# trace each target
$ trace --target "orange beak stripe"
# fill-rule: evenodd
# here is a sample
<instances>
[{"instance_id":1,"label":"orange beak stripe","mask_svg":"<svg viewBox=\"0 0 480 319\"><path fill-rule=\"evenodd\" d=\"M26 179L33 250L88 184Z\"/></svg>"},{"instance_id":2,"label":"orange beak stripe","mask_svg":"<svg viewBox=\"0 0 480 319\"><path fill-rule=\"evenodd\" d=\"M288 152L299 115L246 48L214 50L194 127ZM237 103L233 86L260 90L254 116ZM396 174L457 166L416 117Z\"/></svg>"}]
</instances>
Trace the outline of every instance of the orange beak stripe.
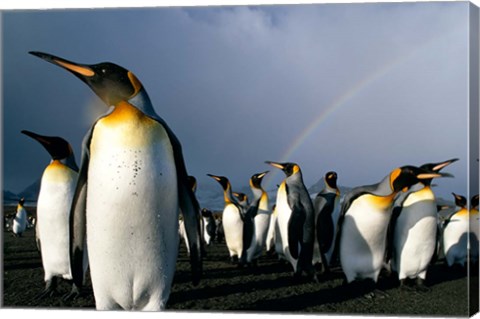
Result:
<instances>
[{"instance_id":1,"label":"orange beak stripe","mask_svg":"<svg viewBox=\"0 0 480 319\"><path fill-rule=\"evenodd\" d=\"M76 65L61 61L57 60L54 60L56 63L65 68L76 73L81 74L81 75L90 77L95 75L95 73L89 68Z\"/></svg>"}]
</instances>

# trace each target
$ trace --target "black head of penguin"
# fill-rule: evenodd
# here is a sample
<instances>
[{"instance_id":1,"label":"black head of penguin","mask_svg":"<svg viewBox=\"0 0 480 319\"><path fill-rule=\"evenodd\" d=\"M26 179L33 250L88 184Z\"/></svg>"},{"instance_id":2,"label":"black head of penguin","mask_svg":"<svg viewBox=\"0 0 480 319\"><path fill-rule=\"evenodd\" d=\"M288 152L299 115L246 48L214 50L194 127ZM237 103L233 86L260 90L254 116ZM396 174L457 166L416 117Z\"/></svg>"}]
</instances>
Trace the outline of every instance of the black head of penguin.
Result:
<instances>
[{"instance_id":1,"label":"black head of penguin","mask_svg":"<svg viewBox=\"0 0 480 319\"><path fill-rule=\"evenodd\" d=\"M337 189L337 173L333 171L329 171L331 172L327 172L325 176L325 182L330 188Z\"/></svg>"},{"instance_id":2,"label":"black head of penguin","mask_svg":"<svg viewBox=\"0 0 480 319\"><path fill-rule=\"evenodd\" d=\"M399 192L417 183L422 180L427 179L431 179L441 177L452 176L448 174L429 171L413 166L404 166L393 170L390 174L390 183L392 191Z\"/></svg>"},{"instance_id":3,"label":"black head of penguin","mask_svg":"<svg viewBox=\"0 0 480 319\"><path fill-rule=\"evenodd\" d=\"M214 179L218 182L219 182L223 189L226 190L227 190L230 184L228 178L227 178L223 176L218 176L210 174L208 174L206 175Z\"/></svg>"},{"instance_id":4,"label":"black head of penguin","mask_svg":"<svg viewBox=\"0 0 480 319\"><path fill-rule=\"evenodd\" d=\"M52 136L45 136L34 133L30 131L22 130L21 133L26 135L34 139L38 142L44 147L54 160L60 160L65 159L69 157L74 153L70 145L67 141L60 137Z\"/></svg>"},{"instance_id":5,"label":"black head of penguin","mask_svg":"<svg viewBox=\"0 0 480 319\"><path fill-rule=\"evenodd\" d=\"M264 177L269 171L265 171L265 172L255 174L251 177L250 182L251 182L251 186L257 188L261 188L261 183Z\"/></svg>"},{"instance_id":6,"label":"black head of penguin","mask_svg":"<svg viewBox=\"0 0 480 319\"><path fill-rule=\"evenodd\" d=\"M142 88L142 84L133 73L120 66L113 63L107 62L89 65L75 63L62 58L45 53L33 51L29 53L55 65L59 66L73 74L85 83L108 105L115 105L121 101L126 101L134 97Z\"/></svg>"},{"instance_id":7,"label":"black head of penguin","mask_svg":"<svg viewBox=\"0 0 480 319\"><path fill-rule=\"evenodd\" d=\"M22 197L19 201L19 205L23 206L25 202L25 199Z\"/></svg>"},{"instance_id":8,"label":"black head of penguin","mask_svg":"<svg viewBox=\"0 0 480 319\"><path fill-rule=\"evenodd\" d=\"M206 218L213 218L213 213L209 210L205 208L204 207L201 211L202 216Z\"/></svg>"},{"instance_id":9,"label":"black head of penguin","mask_svg":"<svg viewBox=\"0 0 480 319\"><path fill-rule=\"evenodd\" d=\"M479 194L475 195L471 198L471 208L474 209L478 209L479 203Z\"/></svg>"},{"instance_id":10,"label":"black head of penguin","mask_svg":"<svg viewBox=\"0 0 480 319\"><path fill-rule=\"evenodd\" d=\"M455 205L463 208L467 206L467 199L463 196L456 194L452 192L452 194L454 197L455 201Z\"/></svg>"},{"instance_id":11,"label":"black head of penguin","mask_svg":"<svg viewBox=\"0 0 480 319\"><path fill-rule=\"evenodd\" d=\"M451 159L443 162L435 163L430 163L424 164L419 168L429 171L434 172L438 172L441 170L445 167L459 160L456 157L455 159ZM432 179L422 179L421 182L422 183L427 186L431 185Z\"/></svg>"},{"instance_id":12,"label":"black head of penguin","mask_svg":"<svg viewBox=\"0 0 480 319\"><path fill-rule=\"evenodd\" d=\"M292 176L292 175L297 173L301 171L299 166L295 163L289 162L284 163L280 163L269 161L265 161L265 163L277 168L281 169L285 174L288 177Z\"/></svg>"},{"instance_id":13,"label":"black head of penguin","mask_svg":"<svg viewBox=\"0 0 480 319\"><path fill-rule=\"evenodd\" d=\"M244 201L248 202L248 198L246 194L245 193L233 192L233 194L238 201L239 202L244 202Z\"/></svg>"}]
</instances>

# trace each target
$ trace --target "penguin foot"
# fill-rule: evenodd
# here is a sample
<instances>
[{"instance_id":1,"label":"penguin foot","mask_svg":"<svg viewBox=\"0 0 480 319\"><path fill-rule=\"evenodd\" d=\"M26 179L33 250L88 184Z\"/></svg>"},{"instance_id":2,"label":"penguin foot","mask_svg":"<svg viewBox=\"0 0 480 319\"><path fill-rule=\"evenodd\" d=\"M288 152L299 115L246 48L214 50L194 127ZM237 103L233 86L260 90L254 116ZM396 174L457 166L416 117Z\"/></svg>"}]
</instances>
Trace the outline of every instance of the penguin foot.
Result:
<instances>
[{"instance_id":1,"label":"penguin foot","mask_svg":"<svg viewBox=\"0 0 480 319\"><path fill-rule=\"evenodd\" d=\"M81 289L74 284L73 283L72 289L69 293L65 294L62 299L63 302L70 302L74 300L81 295Z\"/></svg>"},{"instance_id":2,"label":"penguin foot","mask_svg":"<svg viewBox=\"0 0 480 319\"><path fill-rule=\"evenodd\" d=\"M34 299L37 300L41 300L47 298L53 297L58 294L57 293L56 289L45 289L45 290L37 295Z\"/></svg>"},{"instance_id":3,"label":"penguin foot","mask_svg":"<svg viewBox=\"0 0 480 319\"><path fill-rule=\"evenodd\" d=\"M56 292L57 283L57 279L58 278L54 277L49 280L46 281L46 285L45 290L41 293L37 295L35 299L38 300L43 299L48 297L52 297L56 295L57 291Z\"/></svg>"},{"instance_id":4,"label":"penguin foot","mask_svg":"<svg viewBox=\"0 0 480 319\"><path fill-rule=\"evenodd\" d=\"M420 278L417 278L415 284L415 290L418 292L429 292L431 289L425 285L425 280Z\"/></svg>"},{"instance_id":5,"label":"penguin foot","mask_svg":"<svg viewBox=\"0 0 480 319\"><path fill-rule=\"evenodd\" d=\"M235 255L230 257L231 264L235 264L234 265L239 263L239 259L238 256Z\"/></svg>"}]
</instances>

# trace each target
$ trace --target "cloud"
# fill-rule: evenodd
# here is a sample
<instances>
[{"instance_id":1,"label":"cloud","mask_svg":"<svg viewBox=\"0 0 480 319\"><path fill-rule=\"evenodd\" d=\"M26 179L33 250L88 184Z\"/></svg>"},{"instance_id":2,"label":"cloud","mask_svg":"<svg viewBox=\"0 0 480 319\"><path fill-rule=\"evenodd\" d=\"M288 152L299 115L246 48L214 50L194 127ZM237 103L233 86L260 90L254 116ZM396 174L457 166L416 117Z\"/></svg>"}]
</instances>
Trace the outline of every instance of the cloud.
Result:
<instances>
[{"instance_id":1,"label":"cloud","mask_svg":"<svg viewBox=\"0 0 480 319\"><path fill-rule=\"evenodd\" d=\"M147 88L158 114L166 120L182 142L189 170L203 183L212 183L204 175L210 173L229 176L235 185L245 185L252 174L266 169L263 160L280 160L295 143L309 125L327 110L334 109L296 148L290 158L301 163L307 183L314 183L329 169L339 170L339 181L351 186L378 181L396 165L413 164L463 157L454 167L456 178L447 184L450 189L465 189L466 153L465 126L467 99L467 27L468 5L463 3L351 4L140 9L7 12L4 17L4 79L4 154L6 187L18 190L39 175L48 161L47 153L19 134L20 129L29 129L43 134L62 135L71 141L79 159L81 138L95 117L106 109L87 87L69 74L26 54L30 50L41 50L83 63L111 61L131 69ZM273 186L282 176L278 174L270 181Z\"/></svg>"}]
</instances>

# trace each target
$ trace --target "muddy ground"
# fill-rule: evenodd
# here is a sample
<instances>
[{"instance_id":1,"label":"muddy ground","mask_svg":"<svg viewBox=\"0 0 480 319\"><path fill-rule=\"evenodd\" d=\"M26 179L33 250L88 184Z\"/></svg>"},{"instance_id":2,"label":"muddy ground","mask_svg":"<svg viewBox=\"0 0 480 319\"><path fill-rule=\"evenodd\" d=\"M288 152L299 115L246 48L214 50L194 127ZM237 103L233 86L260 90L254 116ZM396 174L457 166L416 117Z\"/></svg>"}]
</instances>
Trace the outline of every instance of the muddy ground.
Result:
<instances>
[{"instance_id":1,"label":"muddy ground","mask_svg":"<svg viewBox=\"0 0 480 319\"><path fill-rule=\"evenodd\" d=\"M389 278L383 273L379 280L378 289L373 297L367 297L348 286L342 285L343 277L340 268L335 268L329 278L320 278L319 284L307 281L295 281L292 277L291 267L271 256L262 256L255 268L238 268L229 262L228 254L224 241L207 247L207 255L204 261L204 278L196 288L190 283L189 264L185 248L182 242L177 265L177 270L167 309L175 311L227 311L244 312L342 314L389 315L456 316L465 316L469 315L469 285L477 296L470 305L473 309L478 307L478 275L471 276L470 280L465 271L447 268L441 259L430 268L428 279L429 292L401 289L396 281ZM61 296L70 291L70 284L64 280L59 283L58 295L39 300L35 298L44 288L41 260L36 249L33 229L29 229L21 238L14 238L11 232L3 232L3 308L32 308L53 309L57 308L93 309L95 305L91 284L87 285L84 295L69 303L63 302Z\"/></svg>"}]
</instances>

